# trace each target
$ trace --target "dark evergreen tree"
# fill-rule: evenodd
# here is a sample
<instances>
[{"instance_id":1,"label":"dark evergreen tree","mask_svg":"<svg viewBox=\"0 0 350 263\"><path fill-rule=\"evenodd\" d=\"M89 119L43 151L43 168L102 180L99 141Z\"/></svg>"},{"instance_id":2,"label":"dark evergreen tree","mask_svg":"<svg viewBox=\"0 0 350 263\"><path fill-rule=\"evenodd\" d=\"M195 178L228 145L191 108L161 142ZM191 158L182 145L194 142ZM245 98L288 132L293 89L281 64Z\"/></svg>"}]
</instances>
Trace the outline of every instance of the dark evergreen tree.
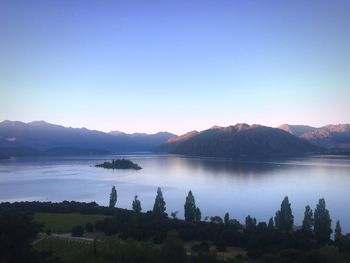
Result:
<instances>
[{"instance_id":1,"label":"dark evergreen tree","mask_svg":"<svg viewBox=\"0 0 350 263\"><path fill-rule=\"evenodd\" d=\"M153 213L159 215L163 215L165 213L166 209L166 204L164 200L162 192L160 187L157 188L157 193L154 204L153 209Z\"/></svg>"},{"instance_id":2,"label":"dark evergreen tree","mask_svg":"<svg viewBox=\"0 0 350 263\"><path fill-rule=\"evenodd\" d=\"M252 218L249 214L245 219L245 227L247 230L251 230L255 228L257 223L256 220L256 218Z\"/></svg>"},{"instance_id":3,"label":"dark evergreen tree","mask_svg":"<svg viewBox=\"0 0 350 263\"><path fill-rule=\"evenodd\" d=\"M280 210L276 212L275 221L275 225L277 229L288 232L292 230L293 229L294 217L292 213L291 206L291 205L289 202L287 195L282 202L281 204L281 208Z\"/></svg>"},{"instance_id":4,"label":"dark evergreen tree","mask_svg":"<svg viewBox=\"0 0 350 263\"><path fill-rule=\"evenodd\" d=\"M138 200L138 196L136 194L132 203L132 208L134 212L139 213L142 211L141 204L142 203Z\"/></svg>"},{"instance_id":5,"label":"dark evergreen tree","mask_svg":"<svg viewBox=\"0 0 350 263\"><path fill-rule=\"evenodd\" d=\"M302 224L302 229L306 234L311 235L313 233L314 221L313 212L309 205L308 204L305 208L304 217Z\"/></svg>"},{"instance_id":6,"label":"dark evergreen tree","mask_svg":"<svg viewBox=\"0 0 350 263\"><path fill-rule=\"evenodd\" d=\"M110 196L109 205L110 208L114 208L117 202L117 192L115 186L113 186L111 192Z\"/></svg>"},{"instance_id":7,"label":"dark evergreen tree","mask_svg":"<svg viewBox=\"0 0 350 263\"><path fill-rule=\"evenodd\" d=\"M184 207L185 220L188 222L195 222L196 220L196 210L197 208L195 203L195 199L191 191L192 190L190 190L186 198L186 201Z\"/></svg>"},{"instance_id":8,"label":"dark evergreen tree","mask_svg":"<svg viewBox=\"0 0 350 263\"><path fill-rule=\"evenodd\" d=\"M316 237L317 240L321 243L326 243L329 241L331 233L332 233L331 224L331 220L329 212L326 208L326 204L324 198L320 199L319 198L319 202L316 207L314 214L314 233Z\"/></svg>"},{"instance_id":9,"label":"dark evergreen tree","mask_svg":"<svg viewBox=\"0 0 350 263\"><path fill-rule=\"evenodd\" d=\"M268 225L268 229L270 229L270 230L274 229L274 222L272 216L269 220Z\"/></svg>"},{"instance_id":10,"label":"dark evergreen tree","mask_svg":"<svg viewBox=\"0 0 350 263\"><path fill-rule=\"evenodd\" d=\"M200 209L197 207L196 206L195 220L196 222L200 222L201 221L201 217L202 217Z\"/></svg>"},{"instance_id":11,"label":"dark evergreen tree","mask_svg":"<svg viewBox=\"0 0 350 263\"><path fill-rule=\"evenodd\" d=\"M224 221L225 225L228 225L230 220L228 211L224 216Z\"/></svg>"},{"instance_id":12,"label":"dark evergreen tree","mask_svg":"<svg viewBox=\"0 0 350 263\"><path fill-rule=\"evenodd\" d=\"M339 220L338 220L336 224L335 233L334 239L337 244L341 239L343 235L342 236L342 231Z\"/></svg>"}]
</instances>

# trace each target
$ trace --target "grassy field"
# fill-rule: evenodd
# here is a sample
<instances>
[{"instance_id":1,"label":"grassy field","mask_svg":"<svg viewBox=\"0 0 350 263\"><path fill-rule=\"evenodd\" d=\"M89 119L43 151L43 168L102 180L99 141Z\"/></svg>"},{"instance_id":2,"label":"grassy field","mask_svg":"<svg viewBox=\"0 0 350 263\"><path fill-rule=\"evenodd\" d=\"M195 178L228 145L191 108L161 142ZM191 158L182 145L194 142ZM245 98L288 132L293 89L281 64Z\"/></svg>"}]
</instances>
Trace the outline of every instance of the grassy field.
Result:
<instances>
[{"instance_id":1,"label":"grassy field","mask_svg":"<svg viewBox=\"0 0 350 263\"><path fill-rule=\"evenodd\" d=\"M73 226L80 225L86 226L84 225L89 222L93 223L98 220L102 220L107 216L97 215L84 215L76 213L39 213L35 213L34 216L34 220L35 222L44 224L44 230L50 229L54 233L70 233Z\"/></svg>"},{"instance_id":2,"label":"grassy field","mask_svg":"<svg viewBox=\"0 0 350 263\"><path fill-rule=\"evenodd\" d=\"M51 239L46 239L42 240L36 244L35 243L34 249L38 251L52 251L54 257L58 257L64 262L70 263L70 262L74 263L81 262L86 262L86 260L93 257L93 245L88 243L80 242L50 238Z\"/></svg>"}]
</instances>

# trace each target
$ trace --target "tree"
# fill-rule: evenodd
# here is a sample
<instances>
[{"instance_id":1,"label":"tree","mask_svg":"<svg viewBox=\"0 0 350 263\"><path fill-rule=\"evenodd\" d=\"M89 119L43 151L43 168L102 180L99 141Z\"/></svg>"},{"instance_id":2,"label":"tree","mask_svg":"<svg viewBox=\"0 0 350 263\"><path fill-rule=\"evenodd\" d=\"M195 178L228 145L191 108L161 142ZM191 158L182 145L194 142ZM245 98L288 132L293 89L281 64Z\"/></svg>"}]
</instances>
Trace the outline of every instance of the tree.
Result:
<instances>
[{"instance_id":1,"label":"tree","mask_svg":"<svg viewBox=\"0 0 350 263\"><path fill-rule=\"evenodd\" d=\"M40 226L32 221L32 216L20 210L10 209L0 209L0 262L4 263L19 262L37 262L31 258L34 256L31 247L32 242L41 228Z\"/></svg>"},{"instance_id":2,"label":"tree","mask_svg":"<svg viewBox=\"0 0 350 263\"><path fill-rule=\"evenodd\" d=\"M224 221L223 220L220 216L212 216L214 217L210 217L210 222L212 223L219 224L223 224Z\"/></svg>"},{"instance_id":3,"label":"tree","mask_svg":"<svg viewBox=\"0 0 350 263\"><path fill-rule=\"evenodd\" d=\"M192 190L190 190L186 198L186 201L184 207L185 220L188 222L194 222L196 221L196 217L197 209L195 202L195 199L191 191Z\"/></svg>"},{"instance_id":4,"label":"tree","mask_svg":"<svg viewBox=\"0 0 350 263\"><path fill-rule=\"evenodd\" d=\"M228 225L230 220L228 211L227 213L225 213L224 217L224 221L225 225Z\"/></svg>"},{"instance_id":5,"label":"tree","mask_svg":"<svg viewBox=\"0 0 350 263\"><path fill-rule=\"evenodd\" d=\"M273 230L274 228L274 222L272 216L269 220L268 225L268 229Z\"/></svg>"},{"instance_id":6,"label":"tree","mask_svg":"<svg viewBox=\"0 0 350 263\"><path fill-rule=\"evenodd\" d=\"M291 203L290 205L287 195L282 202L281 205L281 209L276 212L275 221L275 225L277 229L288 232L292 230L294 221L294 217L292 213L291 207Z\"/></svg>"},{"instance_id":7,"label":"tree","mask_svg":"<svg viewBox=\"0 0 350 263\"><path fill-rule=\"evenodd\" d=\"M341 239L343 235L342 236L342 231L339 220L338 220L336 224L335 233L335 234L334 238L335 242L339 242Z\"/></svg>"},{"instance_id":8,"label":"tree","mask_svg":"<svg viewBox=\"0 0 350 263\"><path fill-rule=\"evenodd\" d=\"M256 226L256 218L252 218L249 214L245 219L245 228L248 230L254 229Z\"/></svg>"},{"instance_id":9,"label":"tree","mask_svg":"<svg viewBox=\"0 0 350 263\"><path fill-rule=\"evenodd\" d=\"M196 210L195 216L195 220L196 222L200 222L201 221L201 217L202 217L200 209L197 207Z\"/></svg>"},{"instance_id":10,"label":"tree","mask_svg":"<svg viewBox=\"0 0 350 263\"><path fill-rule=\"evenodd\" d=\"M177 217L178 211L173 211L172 213L171 211L171 216L174 220L178 218Z\"/></svg>"},{"instance_id":11,"label":"tree","mask_svg":"<svg viewBox=\"0 0 350 263\"><path fill-rule=\"evenodd\" d=\"M111 192L110 196L109 205L110 208L114 208L117 202L117 192L115 186L113 186Z\"/></svg>"},{"instance_id":12,"label":"tree","mask_svg":"<svg viewBox=\"0 0 350 263\"><path fill-rule=\"evenodd\" d=\"M332 233L331 224L331 220L329 212L326 208L326 204L324 198L320 199L319 198L319 202L316 207L314 214L314 232L317 240L321 243L326 243L329 241L331 233Z\"/></svg>"},{"instance_id":13,"label":"tree","mask_svg":"<svg viewBox=\"0 0 350 263\"><path fill-rule=\"evenodd\" d=\"M136 194L132 203L132 208L134 212L139 213L142 211L141 203L138 199L138 197Z\"/></svg>"},{"instance_id":14,"label":"tree","mask_svg":"<svg viewBox=\"0 0 350 263\"><path fill-rule=\"evenodd\" d=\"M160 187L158 187L157 190L157 194L155 200L155 202L153 208L153 213L157 215L163 215L165 213L166 209L165 205L166 205L165 201L164 200L162 192Z\"/></svg>"},{"instance_id":15,"label":"tree","mask_svg":"<svg viewBox=\"0 0 350 263\"><path fill-rule=\"evenodd\" d=\"M309 205L308 204L305 208L304 217L302 224L302 229L305 233L309 235L312 234L314 225L314 221L313 212Z\"/></svg>"}]
</instances>

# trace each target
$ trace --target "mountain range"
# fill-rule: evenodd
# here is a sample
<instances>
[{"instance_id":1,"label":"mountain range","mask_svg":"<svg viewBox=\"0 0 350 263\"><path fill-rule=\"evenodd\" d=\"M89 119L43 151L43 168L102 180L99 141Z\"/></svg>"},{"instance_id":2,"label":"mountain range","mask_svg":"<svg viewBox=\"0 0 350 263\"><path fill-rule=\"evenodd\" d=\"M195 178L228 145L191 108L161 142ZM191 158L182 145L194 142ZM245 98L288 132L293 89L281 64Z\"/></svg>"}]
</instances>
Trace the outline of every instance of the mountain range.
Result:
<instances>
[{"instance_id":1,"label":"mountain range","mask_svg":"<svg viewBox=\"0 0 350 263\"><path fill-rule=\"evenodd\" d=\"M129 134L118 132L113 132L107 133L94 130L89 130L85 128L69 128L58 125L52 124L42 121L37 121L26 123L15 121L4 121L0 123L0 154L6 155L70 155L93 154L123 153L128 152L150 152L170 138L176 135L166 132L159 132L155 134L147 134L141 133Z\"/></svg>"},{"instance_id":2,"label":"mountain range","mask_svg":"<svg viewBox=\"0 0 350 263\"><path fill-rule=\"evenodd\" d=\"M339 149L350 150L350 124L345 124L329 125L317 128L309 126L297 125L291 125L285 124L278 127L288 132L293 135L297 136L306 140L310 142L315 145L325 148L330 149Z\"/></svg>"},{"instance_id":3,"label":"mountain range","mask_svg":"<svg viewBox=\"0 0 350 263\"><path fill-rule=\"evenodd\" d=\"M52 124L42 121L36 121L27 123L16 121L2 121L0 125L0 155L5 156L59 155L75 155L144 152L158 152L196 156L237 158L238 157L255 157L286 156L313 153L346 152L350 151L350 124L329 125L319 128L302 125L291 125L285 124L275 128L259 125L250 125L242 123L226 127L215 126L203 131L192 131L179 136L168 132L160 132L153 134L137 133L129 134L118 131L112 131L108 133L84 128L73 128Z\"/></svg>"}]
</instances>

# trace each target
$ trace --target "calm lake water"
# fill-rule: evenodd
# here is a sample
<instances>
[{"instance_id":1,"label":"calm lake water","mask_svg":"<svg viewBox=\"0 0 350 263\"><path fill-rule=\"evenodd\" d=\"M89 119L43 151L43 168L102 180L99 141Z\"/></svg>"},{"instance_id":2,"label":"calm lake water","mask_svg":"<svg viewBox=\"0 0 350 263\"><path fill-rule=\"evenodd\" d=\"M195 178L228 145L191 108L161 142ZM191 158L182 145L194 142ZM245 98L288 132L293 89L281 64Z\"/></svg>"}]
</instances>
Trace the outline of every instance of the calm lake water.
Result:
<instances>
[{"instance_id":1,"label":"calm lake water","mask_svg":"<svg viewBox=\"0 0 350 263\"><path fill-rule=\"evenodd\" d=\"M24 200L57 201L69 200L86 201L95 201L102 205L108 205L110 189L115 185L118 192L117 207L130 208L134 195L138 195L144 211L152 209L157 186L162 187L168 214L173 211L179 211L178 217L183 217L183 207L187 193L191 189L195 197L197 205L201 209L203 217L218 215L223 216L225 212L229 212L231 216L243 222L245 217L249 214L256 217L258 221L266 221L275 214L284 196L288 195L291 202L296 224L301 224L304 208L308 203L313 209L320 198L324 197L334 222L339 219L344 230L350 233L350 157L332 156L317 156L274 161L258 162L236 162L228 160L193 158L170 155L145 155L137 155L78 157L18 158L7 160L0 160L0 201L20 201ZM120 157L125 157L139 164L144 169L137 171L110 170L93 167L98 163Z\"/></svg>"}]
</instances>

